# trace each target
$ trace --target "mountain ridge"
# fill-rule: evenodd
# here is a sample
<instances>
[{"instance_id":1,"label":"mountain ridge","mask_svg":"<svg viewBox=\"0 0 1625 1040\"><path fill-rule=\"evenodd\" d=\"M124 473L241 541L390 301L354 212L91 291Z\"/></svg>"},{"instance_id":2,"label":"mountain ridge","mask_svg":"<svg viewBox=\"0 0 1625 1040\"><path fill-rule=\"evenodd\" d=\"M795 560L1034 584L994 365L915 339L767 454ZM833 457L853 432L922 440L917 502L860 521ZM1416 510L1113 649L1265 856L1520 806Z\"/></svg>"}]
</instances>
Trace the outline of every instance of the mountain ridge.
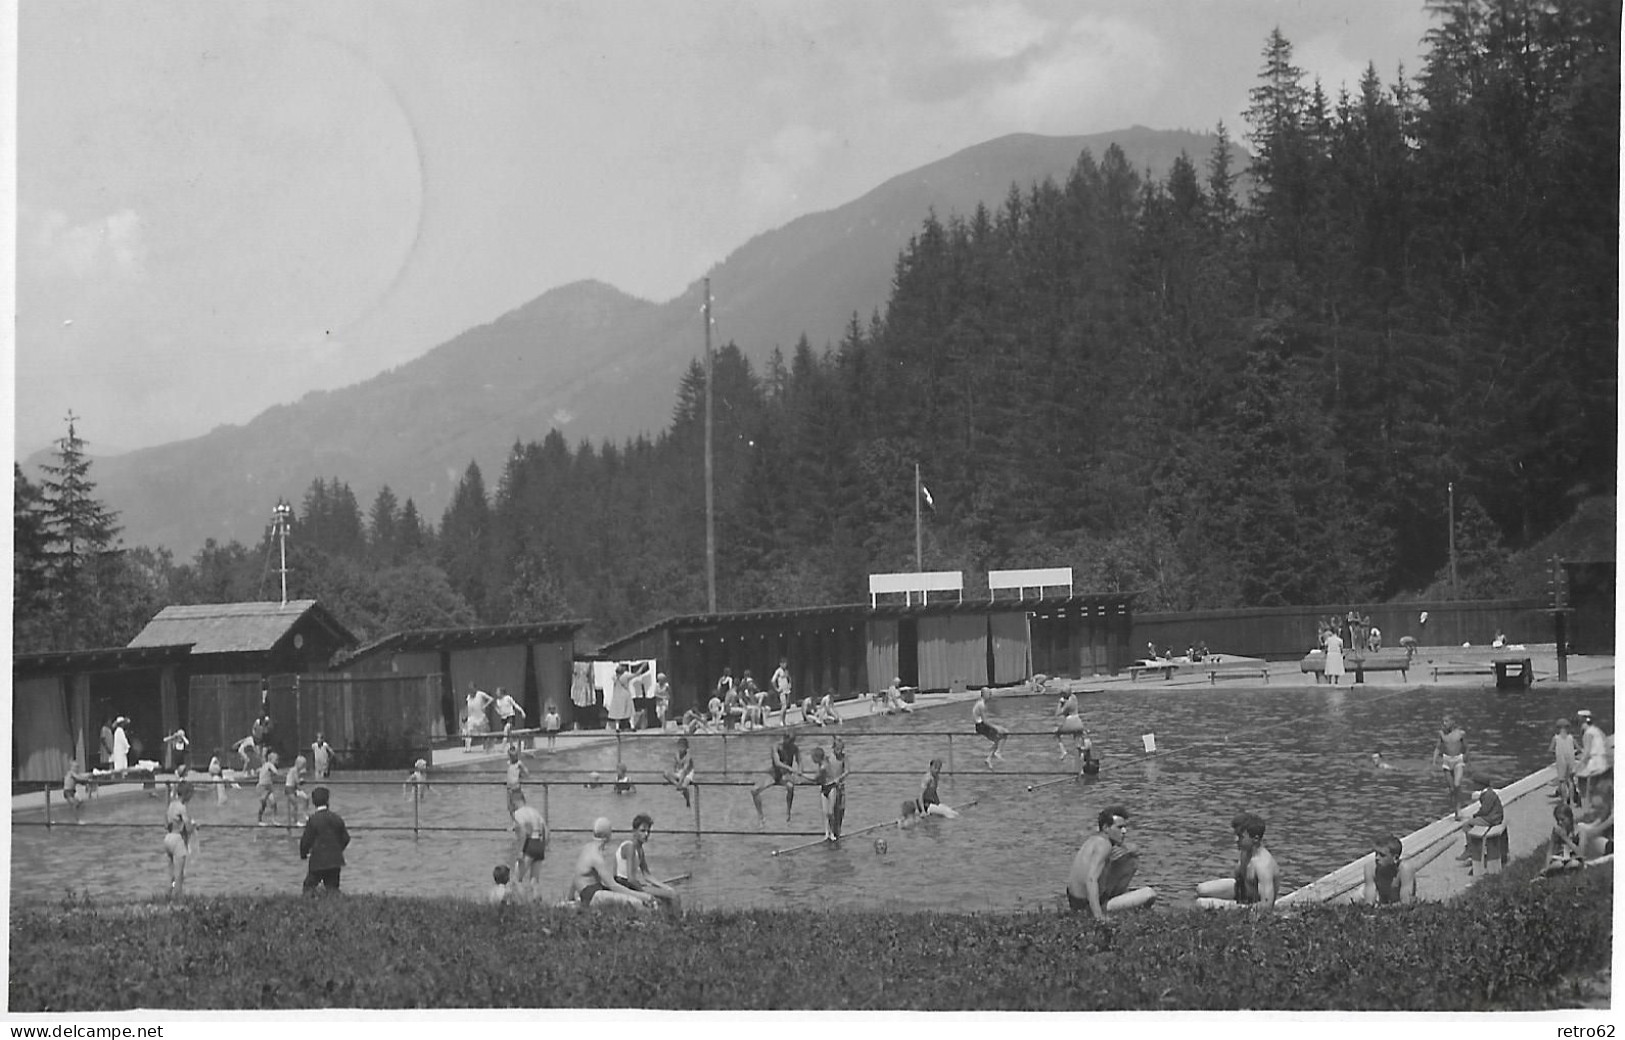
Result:
<instances>
[{"instance_id":1,"label":"mountain ridge","mask_svg":"<svg viewBox=\"0 0 1625 1040\"><path fill-rule=\"evenodd\" d=\"M470 460L479 464L491 489L514 442L540 440L556 426L573 442L653 435L669 424L681 375L703 351L702 277L667 302L648 301L595 278L565 282L417 356L346 387L308 392L295 401L270 407L244 424L221 426L197 437L98 458L93 473L102 502L120 513L126 544L164 546L186 559L207 539L256 541L278 497L296 502L317 476L347 482L365 508L384 484L436 523ZM979 202L996 211L1014 185L1024 193L1047 178L1062 182L1086 149L1098 158L1116 142L1137 171L1161 178L1182 151L1201 167L1216 141L1213 135L1134 128L1109 133L1062 137L1016 133L983 142L890 178L847 204L805 215L748 239L711 269L715 346L733 341L759 368L775 348L788 352L803 334L817 349L837 341L855 313L863 322L886 305L896 258L929 214L970 216Z\"/></svg>"}]
</instances>

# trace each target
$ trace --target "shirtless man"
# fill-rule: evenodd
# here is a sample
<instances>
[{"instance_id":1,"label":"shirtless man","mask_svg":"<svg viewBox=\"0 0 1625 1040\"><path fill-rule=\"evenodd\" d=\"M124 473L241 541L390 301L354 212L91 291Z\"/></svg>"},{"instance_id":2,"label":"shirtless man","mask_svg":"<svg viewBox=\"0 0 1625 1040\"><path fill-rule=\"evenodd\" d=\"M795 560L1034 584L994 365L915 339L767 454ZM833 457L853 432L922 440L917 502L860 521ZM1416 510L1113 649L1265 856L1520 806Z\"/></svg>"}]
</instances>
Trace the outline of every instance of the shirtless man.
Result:
<instances>
[{"instance_id":1,"label":"shirtless man","mask_svg":"<svg viewBox=\"0 0 1625 1040\"><path fill-rule=\"evenodd\" d=\"M815 747L810 754L814 767L813 781L819 788L825 820L825 840L832 842L837 840L835 824L835 811L838 803L840 784L840 766L832 755L827 755L823 748Z\"/></svg>"},{"instance_id":2,"label":"shirtless man","mask_svg":"<svg viewBox=\"0 0 1625 1040\"><path fill-rule=\"evenodd\" d=\"M788 668L788 658L781 657L778 668L770 678L770 685L777 695L779 700L779 714L781 727L786 725L786 715L791 702L793 684Z\"/></svg>"},{"instance_id":3,"label":"shirtless man","mask_svg":"<svg viewBox=\"0 0 1625 1040\"><path fill-rule=\"evenodd\" d=\"M594 839L581 849L576 862L571 884L571 895L582 907L629 906L653 907L658 904L655 896L634 891L616 882L605 855L613 836L612 824L608 818L600 817L594 821L593 830Z\"/></svg>"},{"instance_id":4,"label":"shirtless man","mask_svg":"<svg viewBox=\"0 0 1625 1040\"><path fill-rule=\"evenodd\" d=\"M1239 855L1235 877L1206 882L1198 886L1198 898L1211 900L1211 905L1244 905L1255 904L1264 909L1272 909L1277 896L1277 863L1264 844L1266 821L1253 813L1244 812L1237 815L1231 822Z\"/></svg>"},{"instance_id":5,"label":"shirtless man","mask_svg":"<svg viewBox=\"0 0 1625 1040\"><path fill-rule=\"evenodd\" d=\"M1096 921L1105 921L1111 900L1128 892L1138 865L1137 850L1127 843L1128 812L1124 807L1114 805L1103 809L1097 816L1097 833L1086 838L1075 855L1066 889L1068 903L1073 912L1088 909Z\"/></svg>"},{"instance_id":6,"label":"shirtless man","mask_svg":"<svg viewBox=\"0 0 1625 1040\"><path fill-rule=\"evenodd\" d=\"M1078 701L1075 693L1069 692L1058 704L1056 709L1057 721L1054 735L1060 755L1065 758L1069 753L1064 744L1063 734L1073 734L1075 748L1081 753L1082 737L1085 727L1079 711Z\"/></svg>"},{"instance_id":7,"label":"shirtless man","mask_svg":"<svg viewBox=\"0 0 1625 1040\"><path fill-rule=\"evenodd\" d=\"M507 810L510 815L519 807L525 804L525 797L522 786L523 780L529 776L529 770L520 759L522 753L519 747L511 744L508 748L505 782L507 803Z\"/></svg>"},{"instance_id":8,"label":"shirtless man","mask_svg":"<svg viewBox=\"0 0 1625 1040\"><path fill-rule=\"evenodd\" d=\"M694 764L687 737L680 737L676 743L672 768L663 774L665 780L676 788L683 797L687 808L692 805L690 792L694 781Z\"/></svg>"},{"instance_id":9,"label":"shirtless man","mask_svg":"<svg viewBox=\"0 0 1625 1040\"><path fill-rule=\"evenodd\" d=\"M540 865L545 858L549 836L547 824L540 811L526 804L518 807L512 814L514 831L517 839L515 881L516 891L527 899L535 896L540 880Z\"/></svg>"},{"instance_id":10,"label":"shirtless man","mask_svg":"<svg viewBox=\"0 0 1625 1040\"><path fill-rule=\"evenodd\" d=\"M1452 716L1446 715L1442 719L1438 742L1433 755L1434 766L1445 771L1452 801L1452 813L1458 813L1460 808L1459 798L1467 763L1468 749L1464 730L1458 725Z\"/></svg>"},{"instance_id":11,"label":"shirtless man","mask_svg":"<svg viewBox=\"0 0 1625 1040\"><path fill-rule=\"evenodd\" d=\"M759 829L765 830L765 821L760 794L769 787L782 786L786 792L786 822L790 822L795 785L803 776L799 750L793 733L785 733L780 742L770 748L768 774L751 789L751 796L758 815Z\"/></svg>"},{"instance_id":12,"label":"shirtless man","mask_svg":"<svg viewBox=\"0 0 1625 1040\"><path fill-rule=\"evenodd\" d=\"M989 691L987 687L983 687L972 709L972 716L975 732L990 741L991 749L986 759L986 763L989 769L993 768L993 761L995 757L1001 758L1000 749L1009 735L1008 730L1003 727L989 721Z\"/></svg>"},{"instance_id":13,"label":"shirtless man","mask_svg":"<svg viewBox=\"0 0 1625 1040\"><path fill-rule=\"evenodd\" d=\"M846 782L851 770L850 763L843 738L837 735L832 742L831 756L834 761L836 769L836 788L831 816L831 827L834 838L838 841L840 837L846 804Z\"/></svg>"},{"instance_id":14,"label":"shirtless man","mask_svg":"<svg viewBox=\"0 0 1625 1040\"><path fill-rule=\"evenodd\" d=\"M922 816L931 815L952 819L959 816L958 812L941 802L938 790L938 785L943 764L941 758L932 758L928 765L928 770L922 780L921 790L915 801L918 813Z\"/></svg>"},{"instance_id":15,"label":"shirtless man","mask_svg":"<svg viewBox=\"0 0 1625 1040\"><path fill-rule=\"evenodd\" d=\"M653 878L648 869L645 846L652 830L652 816L641 813L634 817L632 824L633 838L618 845L615 862L615 881L627 889L652 896L667 909L676 910L680 908L680 900L675 890Z\"/></svg>"},{"instance_id":16,"label":"shirtless man","mask_svg":"<svg viewBox=\"0 0 1625 1040\"><path fill-rule=\"evenodd\" d=\"M1403 844L1399 838L1389 834L1373 846L1373 858L1364 866L1364 883L1363 896L1366 902L1377 904L1394 904L1409 905L1415 902L1415 871L1409 864L1402 862Z\"/></svg>"}]
</instances>

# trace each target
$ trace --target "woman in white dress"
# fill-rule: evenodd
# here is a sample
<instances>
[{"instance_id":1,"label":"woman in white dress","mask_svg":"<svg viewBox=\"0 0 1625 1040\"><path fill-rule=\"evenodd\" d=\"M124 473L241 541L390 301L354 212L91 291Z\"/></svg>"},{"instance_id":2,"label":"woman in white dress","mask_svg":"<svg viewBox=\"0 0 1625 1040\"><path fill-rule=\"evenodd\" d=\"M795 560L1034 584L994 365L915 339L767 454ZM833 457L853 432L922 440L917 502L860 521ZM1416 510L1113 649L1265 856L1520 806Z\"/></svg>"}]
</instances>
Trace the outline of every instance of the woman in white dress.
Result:
<instances>
[{"instance_id":1,"label":"woman in white dress","mask_svg":"<svg viewBox=\"0 0 1625 1040\"><path fill-rule=\"evenodd\" d=\"M1325 673L1334 684L1338 684L1345 671L1343 656L1343 643L1338 633L1334 630L1327 633L1325 643Z\"/></svg>"}]
</instances>

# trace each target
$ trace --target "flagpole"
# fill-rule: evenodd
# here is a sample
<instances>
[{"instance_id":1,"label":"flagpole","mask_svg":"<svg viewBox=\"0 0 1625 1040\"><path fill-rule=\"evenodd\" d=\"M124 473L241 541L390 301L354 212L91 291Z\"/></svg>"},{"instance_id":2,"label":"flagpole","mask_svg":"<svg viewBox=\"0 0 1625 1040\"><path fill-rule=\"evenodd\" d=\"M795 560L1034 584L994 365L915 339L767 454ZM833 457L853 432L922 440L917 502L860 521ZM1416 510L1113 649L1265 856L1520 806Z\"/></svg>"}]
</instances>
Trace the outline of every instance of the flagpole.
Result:
<instances>
[{"instance_id":1,"label":"flagpole","mask_svg":"<svg viewBox=\"0 0 1625 1040\"><path fill-rule=\"evenodd\" d=\"M923 549L921 503L921 488L920 467L916 461L915 472L915 492L914 499L916 510L916 554L917 572L923 572Z\"/></svg>"}]
</instances>

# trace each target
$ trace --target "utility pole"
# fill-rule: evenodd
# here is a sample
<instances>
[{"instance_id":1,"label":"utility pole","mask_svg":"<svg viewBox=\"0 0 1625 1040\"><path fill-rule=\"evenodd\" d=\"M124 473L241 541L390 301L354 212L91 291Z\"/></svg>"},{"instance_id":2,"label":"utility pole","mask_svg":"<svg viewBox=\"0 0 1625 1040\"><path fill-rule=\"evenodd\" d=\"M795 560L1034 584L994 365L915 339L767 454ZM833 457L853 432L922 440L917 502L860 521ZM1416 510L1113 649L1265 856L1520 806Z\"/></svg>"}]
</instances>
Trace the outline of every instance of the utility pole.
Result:
<instances>
[{"instance_id":1,"label":"utility pole","mask_svg":"<svg viewBox=\"0 0 1625 1040\"><path fill-rule=\"evenodd\" d=\"M921 502L922 496L921 489L920 466L916 461L915 470L915 489L914 500L916 516L916 570L923 573L923 547Z\"/></svg>"},{"instance_id":2,"label":"utility pole","mask_svg":"<svg viewBox=\"0 0 1625 1040\"><path fill-rule=\"evenodd\" d=\"M288 601L287 585L286 538L291 520L292 508L285 500L279 499L273 511L273 532L279 542L279 548L281 587L281 605L285 607Z\"/></svg>"},{"instance_id":3,"label":"utility pole","mask_svg":"<svg viewBox=\"0 0 1625 1040\"><path fill-rule=\"evenodd\" d=\"M713 438L713 377L714 371L711 340L711 298L710 280L708 276L704 281L704 294L703 313L705 329L704 343L705 391L705 418L704 459L705 477L708 610L712 615L717 612L714 477Z\"/></svg>"},{"instance_id":4,"label":"utility pole","mask_svg":"<svg viewBox=\"0 0 1625 1040\"><path fill-rule=\"evenodd\" d=\"M1454 516L1454 485L1452 481L1448 485L1448 533L1450 582L1452 599L1458 599L1457 571Z\"/></svg>"}]
</instances>

